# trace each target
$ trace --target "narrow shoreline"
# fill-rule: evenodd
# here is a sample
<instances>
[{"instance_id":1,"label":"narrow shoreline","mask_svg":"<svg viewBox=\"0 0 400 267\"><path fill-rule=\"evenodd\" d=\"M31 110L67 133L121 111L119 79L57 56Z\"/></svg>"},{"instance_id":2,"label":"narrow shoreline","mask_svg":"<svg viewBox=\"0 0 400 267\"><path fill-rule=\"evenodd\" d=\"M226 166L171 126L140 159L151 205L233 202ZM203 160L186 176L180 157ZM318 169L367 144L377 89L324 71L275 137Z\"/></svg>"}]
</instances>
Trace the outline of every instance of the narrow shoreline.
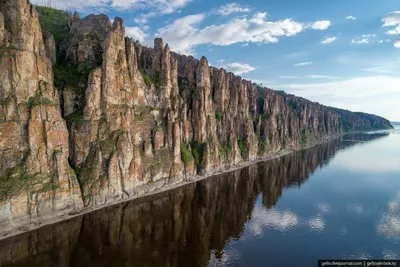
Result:
<instances>
[{"instance_id":1,"label":"narrow shoreline","mask_svg":"<svg viewBox=\"0 0 400 267\"><path fill-rule=\"evenodd\" d=\"M91 207L87 207L82 209L76 213L63 215L38 222L30 222L26 224L20 225L13 229L2 232L0 231L0 241L10 238L25 234L43 227L55 224L72 219L76 217L82 216L91 212L134 200L142 198L155 196L158 194L162 193L185 186L196 183L203 180L226 173L232 172L258 163L273 160L291 154L295 152L313 147L317 145L322 144L341 137L347 134L358 133L368 131L358 131L356 132L337 134L331 136L327 136L318 141L312 142L303 146L296 148L285 149L271 153L263 157L256 158L255 160L243 162L226 169L207 175L198 175L189 177L188 179L178 183L167 184L162 187L138 196L134 196L111 203L99 206Z\"/></svg>"}]
</instances>

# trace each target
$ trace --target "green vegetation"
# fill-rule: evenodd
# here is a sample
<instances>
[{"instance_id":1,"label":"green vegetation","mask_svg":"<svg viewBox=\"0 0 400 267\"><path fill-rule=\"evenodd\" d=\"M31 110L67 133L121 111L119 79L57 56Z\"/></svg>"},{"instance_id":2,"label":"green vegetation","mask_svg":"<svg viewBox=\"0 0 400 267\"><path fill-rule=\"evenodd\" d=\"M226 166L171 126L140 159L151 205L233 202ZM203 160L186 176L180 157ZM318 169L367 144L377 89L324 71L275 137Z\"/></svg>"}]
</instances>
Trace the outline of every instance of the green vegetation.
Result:
<instances>
[{"instance_id":1,"label":"green vegetation","mask_svg":"<svg viewBox=\"0 0 400 267\"><path fill-rule=\"evenodd\" d=\"M39 19L40 23L42 29L51 33L53 36L56 43L56 47L59 47L60 42L64 40L68 35L70 30L69 25L71 18L70 14L64 11L51 8L42 6L34 6L39 15Z\"/></svg>"},{"instance_id":2,"label":"green vegetation","mask_svg":"<svg viewBox=\"0 0 400 267\"><path fill-rule=\"evenodd\" d=\"M100 141L100 147L103 153L103 154L110 155L114 152L116 151L116 141L114 140L104 140Z\"/></svg>"},{"instance_id":3,"label":"green vegetation","mask_svg":"<svg viewBox=\"0 0 400 267\"><path fill-rule=\"evenodd\" d=\"M258 148L258 154L260 155L264 155L264 154L266 151L266 143L264 141L260 140L259 139Z\"/></svg>"},{"instance_id":4,"label":"green vegetation","mask_svg":"<svg viewBox=\"0 0 400 267\"><path fill-rule=\"evenodd\" d=\"M67 86L70 86L75 88L79 86L81 73L80 75L79 71L78 71L76 66L68 66L68 67L63 64L58 63L53 66L54 79L54 83L55 87L59 88L63 88Z\"/></svg>"},{"instance_id":5,"label":"green vegetation","mask_svg":"<svg viewBox=\"0 0 400 267\"><path fill-rule=\"evenodd\" d=\"M162 87L162 84L163 76L161 72L155 72L153 79L153 80L156 90L160 91Z\"/></svg>"},{"instance_id":6,"label":"green vegetation","mask_svg":"<svg viewBox=\"0 0 400 267\"><path fill-rule=\"evenodd\" d=\"M26 189L30 183L34 182L34 176L28 174L25 169L21 166L17 166L6 171L4 175L0 177L0 201L4 201L13 196Z\"/></svg>"},{"instance_id":7,"label":"green vegetation","mask_svg":"<svg viewBox=\"0 0 400 267\"><path fill-rule=\"evenodd\" d=\"M48 182L48 183L43 184L42 188L37 192L47 192L55 190L59 188L59 185L52 182Z\"/></svg>"},{"instance_id":8,"label":"green vegetation","mask_svg":"<svg viewBox=\"0 0 400 267\"><path fill-rule=\"evenodd\" d=\"M229 144L221 145L220 150L220 154L224 156L225 159L227 159L229 154L230 154L231 150L230 144L228 143Z\"/></svg>"},{"instance_id":9,"label":"green vegetation","mask_svg":"<svg viewBox=\"0 0 400 267\"><path fill-rule=\"evenodd\" d=\"M181 158L182 162L186 165L189 162L193 160L193 156L190 150L189 145L185 144L181 144Z\"/></svg>"},{"instance_id":10,"label":"green vegetation","mask_svg":"<svg viewBox=\"0 0 400 267\"><path fill-rule=\"evenodd\" d=\"M56 44L56 53L57 63L53 66L54 80L54 84L56 88L61 89L68 87L74 88L77 91L81 86L82 90L86 89L88 76L91 71L98 66L101 65L101 62L86 62L78 66L74 62L66 61L65 54L63 55L59 48L69 39L71 15L64 11L42 6L35 6L36 9L39 15L39 19L42 29L52 34Z\"/></svg>"},{"instance_id":11,"label":"green vegetation","mask_svg":"<svg viewBox=\"0 0 400 267\"><path fill-rule=\"evenodd\" d=\"M67 87L71 87L77 89L78 87L85 88L87 87L88 77L91 72L99 66L87 61L88 62L78 65L72 62L63 60L59 60L57 57L57 63L53 66L54 80L54 86L60 89Z\"/></svg>"},{"instance_id":12,"label":"green vegetation","mask_svg":"<svg viewBox=\"0 0 400 267\"><path fill-rule=\"evenodd\" d=\"M68 172L69 176L75 178L76 180L77 176L76 173L74 169L72 167L68 166Z\"/></svg>"},{"instance_id":13,"label":"green vegetation","mask_svg":"<svg viewBox=\"0 0 400 267\"><path fill-rule=\"evenodd\" d=\"M38 106L50 106L57 105L54 103L50 100L46 98L44 98L38 94L33 97L29 98L27 104L29 107Z\"/></svg>"},{"instance_id":14,"label":"green vegetation","mask_svg":"<svg viewBox=\"0 0 400 267\"><path fill-rule=\"evenodd\" d=\"M192 152L195 162L196 166L199 168L202 161L203 157L204 150L207 144L208 143L204 143L192 142L191 144Z\"/></svg>"},{"instance_id":15,"label":"green vegetation","mask_svg":"<svg viewBox=\"0 0 400 267\"><path fill-rule=\"evenodd\" d=\"M154 85L155 89L158 91L160 91L162 87L162 73L157 71L155 72L153 76L152 76L148 74L142 69L140 69L140 71L144 80L144 81L147 86L151 86Z\"/></svg>"},{"instance_id":16,"label":"green vegetation","mask_svg":"<svg viewBox=\"0 0 400 267\"><path fill-rule=\"evenodd\" d=\"M93 180L93 174L92 176L94 170L93 168L85 167L81 167L76 170L78 176L78 180L81 186L89 185Z\"/></svg>"},{"instance_id":17,"label":"green vegetation","mask_svg":"<svg viewBox=\"0 0 400 267\"><path fill-rule=\"evenodd\" d=\"M294 110L296 110L298 107L298 103L294 101L288 101L287 104Z\"/></svg>"},{"instance_id":18,"label":"green vegetation","mask_svg":"<svg viewBox=\"0 0 400 267\"><path fill-rule=\"evenodd\" d=\"M81 112L76 112L71 114L66 117L66 122L70 125L76 124L80 125L83 124L84 120L83 113Z\"/></svg>"},{"instance_id":19,"label":"green vegetation","mask_svg":"<svg viewBox=\"0 0 400 267\"><path fill-rule=\"evenodd\" d=\"M160 125L156 125L158 126L154 127L152 131L154 132L152 133L156 133L162 130L162 127Z\"/></svg>"},{"instance_id":20,"label":"green vegetation","mask_svg":"<svg viewBox=\"0 0 400 267\"><path fill-rule=\"evenodd\" d=\"M220 121L223 119L223 114L220 112L215 112L215 118Z\"/></svg>"},{"instance_id":21,"label":"green vegetation","mask_svg":"<svg viewBox=\"0 0 400 267\"><path fill-rule=\"evenodd\" d=\"M160 108L152 106L148 106L151 112L152 111L159 111L160 109Z\"/></svg>"},{"instance_id":22,"label":"green vegetation","mask_svg":"<svg viewBox=\"0 0 400 267\"><path fill-rule=\"evenodd\" d=\"M200 100L201 98L201 93L199 89L196 88L192 90L191 89L192 93L193 99Z\"/></svg>"},{"instance_id":23,"label":"green vegetation","mask_svg":"<svg viewBox=\"0 0 400 267\"><path fill-rule=\"evenodd\" d=\"M8 98L2 99L0 97L0 104L1 106L5 106L9 104L13 99L11 96L6 97Z\"/></svg>"},{"instance_id":24,"label":"green vegetation","mask_svg":"<svg viewBox=\"0 0 400 267\"><path fill-rule=\"evenodd\" d=\"M308 135L306 129L303 129L301 136L300 143L301 144L303 145L307 143L308 139Z\"/></svg>"},{"instance_id":25,"label":"green vegetation","mask_svg":"<svg viewBox=\"0 0 400 267\"><path fill-rule=\"evenodd\" d=\"M119 109L126 110L130 108L131 108L131 106L127 104L112 104L113 107Z\"/></svg>"},{"instance_id":26,"label":"green vegetation","mask_svg":"<svg viewBox=\"0 0 400 267\"><path fill-rule=\"evenodd\" d=\"M140 114L135 114L134 120L138 122L143 122L145 119L145 117L143 113L138 113Z\"/></svg>"},{"instance_id":27,"label":"green vegetation","mask_svg":"<svg viewBox=\"0 0 400 267\"><path fill-rule=\"evenodd\" d=\"M6 56L8 56L12 54L17 50L19 49L15 46L11 45L7 46L4 44L0 46L0 60L1 60Z\"/></svg>"},{"instance_id":28,"label":"green vegetation","mask_svg":"<svg viewBox=\"0 0 400 267\"><path fill-rule=\"evenodd\" d=\"M179 87L188 85L189 83L187 78L182 76L178 76L178 85Z\"/></svg>"},{"instance_id":29,"label":"green vegetation","mask_svg":"<svg viewBox=\"0 0 400 267\"><path fill-rule=\"evenodd\" d=\"M147 86L150 86L154 83L151 77L147 74L143 72L141 72L145 83Z\"/></svg>"},{"instance_id":30,"label":"green vegetation","mask_svg":"<svg viewBox=\"0 0 400 267\"><path fill-rule=\"evenodd\" d=\"M241 154L243 159L247 159L248 155L248 150L243 141L244 140L238 140L239 150L240 148Z\"/></svg>"},{"instance_id":31,"label":"green vegetation","mask_svg":"<svg viewBox=\"0 0 400 267\"><path fill-rule=\"evenodd\" d=\"M344 132L350 132L351 126L348 120L342 115L340 119L342 123Z\"/></svg>"}]
</instances>

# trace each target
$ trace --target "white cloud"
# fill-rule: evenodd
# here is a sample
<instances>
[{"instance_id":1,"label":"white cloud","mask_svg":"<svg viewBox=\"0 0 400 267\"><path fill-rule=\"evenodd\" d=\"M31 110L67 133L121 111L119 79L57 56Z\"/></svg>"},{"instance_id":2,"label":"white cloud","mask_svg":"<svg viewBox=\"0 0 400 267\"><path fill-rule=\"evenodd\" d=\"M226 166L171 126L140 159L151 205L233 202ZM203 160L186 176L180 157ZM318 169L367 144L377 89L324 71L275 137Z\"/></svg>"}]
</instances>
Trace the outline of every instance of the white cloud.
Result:
<instances>
[{"instance_id":1,"label":"white cloud","mask_svg":"<svg viewBox=\"0 0 400 267\"><path fill-rule=\"evenodd\" d=\"M318 21L314 22L311 26L314 30L325 30L329 28L331 24L332 23L328 20L321 20L323 21Z\"/></svg>"},{"instance_id":2,"label":"white cloud","mask_svg":"<svg viewBox=\"0 0 400 267\"><path fill-rule=\"evenodd\" d=\"M132 37L133 39L137 40L141 43L144 44L147 38L148 37L146 33L143 32L141 28L137 27L125 27L125 32L128 37Z\"/></svg>"},{"instance_id":3,"label":"white cloud","mask_svg":"<svg viewBox=\"0 0 400 267\"><path fill-rule=\"evenodd\" d=\"M232 3L228 4L221 6L217 12L219 14L225 16L235 13L245 13L250 11L250 9L248 8L243 7L240 5L235 3Z\"/></svg>"},{"instance_id":4,"label":"white cloud","mask_svg":"<svg viewBox=\"0 0 400 267\"><path fill-rule=\"evenodd\" d=\"M350 79L346 79L323 82L286 83L288 84L275 85L274 89L281 90L319 102L326 105L338 107L356 111L361 111L380 115L394 121L400 120L400 77L383 76L367 76L355 77ZM394 160L394 162L386 163L391 166L395 163L399 166L399 161ZM371 168L375 165L371 163ZM379 105L375 104L379 101ZM363 163L363 168L365 167Z\"/></svg>"},{"instance_id":5,"label":"white cloud","mask_svg":"<svg viewBox=\"0 0 400 267\"><path fill-rule=\"evenodd\" d=\"M79 0L52 0L52 5L57 8L62 9L72 9L80 11L85 10L89 8L102 8L104 13L108 10L112 9L119 10L133 10L131 9L145 11L150 13L140 15L139 17L134 20L137 22L146 23L149 18L165 14L170 14L175 12L186 5L195 0L87 0L83 1ZM43 4L43 0L32 0L32 4Z\"/></svg>"},{"instance_id":6,"label":"white cloud","mask_svg":"<svg viewBox=\"0 0 400 267\"><path fill-rule=\"evenodd\" d=\"M387 213L386 211L381 217L381 218L376 227L378 233L391 240L400 240L400 193L399 193L396 198L392 201L388 203Z\"/></svg>"},{"instance_id":7,"label":"white cloud","mask_svg":"<svg viewBox=\"0 0 400 267\"><path fill-rule=\"evenodd\" d=\"M318 232L322 232L323 231L325 227L325 223L323 219L320 217L313 217L308 220L308 224L311 229Z\"/></svg>"},{"instance_id":8,"label":"white cloud","mask_svg":"<svg viewBox=\"0 0 400 267\"><path fill-rule=\"evenodd\" d=\"M110 6L117 9L133 9L152 10L150 11L162 14L169 14L174 12L183 7L194 0L109 0Z\"/></svg>"},{"instance_id":9,"label":"white cloud","mask_svg":"<svg viewBox=\"0 0 400 267\"><path fill-rule=\"evenodd\" d=\"M143 14L142 14L135 18L134 20L137 24L144 25L148 23L150 18L156 17L157 15L157 13L153 12L149 12L151 13Z\"/></svg>"},{"instance_id":10,"label":"white cloud","mask_svg":"<svg viewBox=\"0 0 400 267\"><path fill-rule=\"evenodd\" d=\"M312 62L302 62L294 64L295 67L304 66L310 65L314 63Z\"/></svg>"},{"instance_id":11,"label":"white cloud","mask_svg":"<svg viewBox=\"0 0 400 267\"><path fill-rule=\"evenodd\" d=\"M364 212L364 208L360 204L356 204L352 203L354 204L348 204L347 206L347 210L352 213L356 214L358 216L362 215Z\"/></svg>"},{"instance_id":12,"label":"white cloud","mask_svg":"<svg viewBox=\"0 0 400 267\"><path fill-rule=\"evenodd\" d=\"M230 63L229 65L228 63L227 69L232 72L238 75L250 72L255 70L256 68L251 66L247 64L237 63Z\"/></svg>"},{"instance_id":13,"label":"white cloud","mask_svg":"<svg viewBox=\"0 0 400 267\"><path fill-rule=\"evenodd\" d=\"M356 17L349 15L351 16L347 16L346 19L349 20L356 20Z\"/></svg>"},{"instance_id":14,"label":"white cloud","mask_svg":"<svg viewBox=\"0 0 400 267\"><path fill-rule=\"evenodd\" d=\"M333 79L337 77L327 75L323 75L311 74L312 75L307 75L306 77L314 79Z\"/></svg>"},{"instance_id":15,"label":"white cloud","mask_svg":"<svg viewBox=\"0 0 400 267\"><path fill-rule=\"evenodd\" d=\"M280 211L273 209L266 209L258 205L254 207L252 214L252 218L249 223L249 230L255 235L261 235L264 227L269 227L273 229L281 231L285 231L290 229L298 225L299 221L298 217L293 213L290 210Z\"/></svg>"},{"instance_id":16,"label":"white cloud","mask_svg":"<svg viewBox=\"0 0 400 267\"><path fill-rule=\"evenodd\" d=\"M284 75L278 76L278 78L285 79L302 79L306 78L315 79L333 79L337 77L326 75L312 74L308 74L310 75L298 76Z\"/></svg>"},{"instance_id":17,"label":"white cloud","mask_svg":"<svg viewBox=\"0 0 400 267\"><path fill-rule=\"evenodd\" d=\"M379 73L384 73L382 74L389 73L393 73L393 71L386 68L384 67L386 66L375 65L374 66L362 69L363 71Z\"/></svg>"},{"instance_id":18,"label":"white cloud","mask_svg":"<svg viewBox=\"0 0 400 267\"><path fill-rule=\"evenodd\" d=\"M395 35L399 34L399 30L389 30L385 33L388 35Z\"/></svg>"},{"instance_id":19,"label":"white cloud","mask_svg":"<svg viewBox=\"0 0 400 267\"><path fill-rule=\"evenodd\" d=\"M340 232L341 235L347 235L348 233L348 229L345 227L341 229Z\"/></svg>"},{"instance_id":20,"label":"white cloud","mask_svg":"<svg viewBox=\"0 0 400 267\"><path fill-rule=\"evenodd\" d=\"M303 96L322 96L327 94L333 94L337 96L345 96L352 95L355 97L363 97L374 96L382 94L393 93L400 93L400 77L382 76L371 76L369 77L358 77L346 80L328 82L324 83L314 83L294 84L282 85L279 87L284 87L288 89L301 90ZM376 90L376 88L383 88L380 90Z\"/></svg>"},{"instance_id":21,"label":"white cloud","mask_svg":"<svg viewBox=\"0 0 400 267\"><path fill-rule=\"evenodd\" d=\"M304 29L301 23L288 19L277 21L268 21L266 18L267 14L258 12L251 17L240 17L232 19L223 24L217 25L209 25L202 28L199 27L200 23L204 22L205 14L191 15L177 19L170 24L159 29L156 35L162 38L168 42L173 50L185 54L193 54L193 47L202 44L209 44L223 46L231 45L237 43L247 42L262 43L275 43L279 41L278 37L289 36L293 36L300 32Z\"/></svg>"},{"instance_id":22,"label":"white cloud","mask_svg":"<svg viewBox=\"0 0 400 267\"><path fill-rule=\"evenodd\" d=\"M84 1L78 0L71 0L67 1L63 0L52 0L52 4L51 6L58 9L66 9L83 10L87 8L94 8L105 7L109 6L110 2L109 0L88 0ZM31 0L31 4L43 5L43 0Z\"/></svg>"},{"instance_id":23,"label":"white cloud","mask_svg":"<svg viewBox=\"0 0 400 267\"><path fill-rule=\"evenodd\" d=\"M400 48L400 40L396 40L394 43L394 47L399 48Z\"/></svg>"},{"instance_id":24,"label":"white cloud","mask_svg":"<svg viewBox=\"0 0 400 267\"><path fill-rule=\"evenodd\" d=\"M327 38L320 42L323 44L329 44L337 40L337 37L331 37Z\"/></svg>"},{"instance_id":25,"label":"white cloud","mask_svg":"<svg viewBox=\"0 0 400 267\"><path fill-rule=\"evenodd\" d=\"M386 32L386 34L391 35L396 35L400 34L400 11L394 11L389 13L382 18L383 26L384 27L395 27L395 28Z\"/></svg>"},{"instance_id":26,"label":"white cloud","mask_svg":"<svg viewBox=\"0 0 400 267\"><path fill-rule=\"evenodd\" d=\"M359 40L353 39L352 38L352 43L357 44L367 44L369 43L369 39L365 38Z\"/></svg>"},{"instance_id":27,"label":"white cloud","mask_svg":"<svg viewBox=\"0 0 400 267\"><path fill-rule=\"evenodd\" d=\"M246 43L242 45L240 46L242 47L246 47L250 44Z\"/></svg>"},{"instance_id":28,"label":"white cloud","mask_svg":"<svg viewBox=\"0 0 400 267\"><path fill-rule=\"evenodd\" d=\"M281 75L283 76L278 76L278 78L285 79L299 79L303 77L301 76L295 76L285 75Z\"/></svg>"},{"instance_id":29,"label":"white cloud","mask_svg":"<svg viewBox=\"0 0 400 267\"><path fill-rule=\"evenodd\" d=\"M328 204L324 203L319 203L318 205L318 209L321 213L328 214L330 211L330 206Z\"/></svg>"},{"instance_id":30,"label":"white cloud","mask_svg":"<svg viewBox=\"0 0 400 267\"><path fill-rule=\"evenodd\" d=\"M149 11L149 12L140 15L134 19L135 22L142 25L147 24L151 18L153 18L162 15L170 14L178 11L189 3L194 0L129 0L133 3L131 7L132 8L134 7ZM121 0L124 1L130 1L128 0ZM117 0L112 0L115 1Z\"/></svg>"},{"instance_id":31,"label":"white cloud","mask_svg":"<svg viewBox=\"0 0 400 267\"><path fill-rule=\"evenodd\" d=\"M379 43L390 42L390 40L377 40L376 35L377 34L364 34L354 39L352 39L352 43L355 44L362 44Z\"/></svg>"},{"instance_id":32,"label":"white cloud","mask_svg":"<svg viewBox=\"0 0 400 267\"><path fill-rule=\"evenodd\" d=\"M397 252L396 252L389 250L385 250L387 249L383 250L382 255L383 253L383 259L386 260L394 260L398 259L400 254Z\"/></svg>"}]
</instances>

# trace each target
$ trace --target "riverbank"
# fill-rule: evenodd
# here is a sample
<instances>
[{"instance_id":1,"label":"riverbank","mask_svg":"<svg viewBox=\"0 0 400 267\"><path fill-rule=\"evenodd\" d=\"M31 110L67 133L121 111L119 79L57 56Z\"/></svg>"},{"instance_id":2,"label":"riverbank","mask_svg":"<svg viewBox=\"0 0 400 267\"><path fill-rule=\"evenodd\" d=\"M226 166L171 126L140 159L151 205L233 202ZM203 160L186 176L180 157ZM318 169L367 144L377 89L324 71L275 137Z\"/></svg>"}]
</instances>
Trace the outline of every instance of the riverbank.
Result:
<instances>
[{"instance_id":1,"label":"riverbank","mask_svg":"<svg viewBox=\"0 0 400 267\"><path fill-rule=\"evenodd\" d=\"M281 150L270 154L264 157L260 157L252 161L243 162L232 167L207 175L199 176L201 175L192 176L181 182L177 183L168 183L168 179L163 179L150 185L147 185L140 189L142 194L137 195L108 204L94 207L87 207L75 213L71 213L49 219L36 222L31 222L28 224L16 226L15 228L2 231L0 228L0 240L25 233L45 226L54 224L80 216L101 209L137 199L148 197L153 197L158 194L184 186L189 185L208 178L211 178L218 175L238 170L257 163L271 160L288 155L296 151L307 149L316 145L336 139L348 133L339 134L331 136L327 136L318 141L306 144L300 147Z\"/></svg>"}]
</instances>

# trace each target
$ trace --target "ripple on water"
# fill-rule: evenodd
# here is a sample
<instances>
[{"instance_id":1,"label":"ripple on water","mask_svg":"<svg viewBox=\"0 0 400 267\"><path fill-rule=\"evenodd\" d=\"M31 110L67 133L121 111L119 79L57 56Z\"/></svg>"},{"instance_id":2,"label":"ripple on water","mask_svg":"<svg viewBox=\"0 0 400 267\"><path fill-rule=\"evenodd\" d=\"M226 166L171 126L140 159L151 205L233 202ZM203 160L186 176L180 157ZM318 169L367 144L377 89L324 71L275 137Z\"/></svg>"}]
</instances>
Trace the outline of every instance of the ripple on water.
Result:
<instances>
[{"instance_id":1,"label":"ripple on water","mask_svg":"<svg viewBox=\"0 0 400 267\"><path fill-rule=\"evenodd\" d=\"M400 258L400 254L397 252L391 251L393 250L388 250L384 249L382 253L383 255L383 259L386 260L398 260Z\"/></svg>"},{"instance_id":2,"label":"ripple on water","mask_svg":"<svg viewBox=\"0 0 400 267\"><path fill-rule=\"evenodd\" d=\"M316 232L318 232L320 233L324 231L325 227L325 222L322 217L320 217L316 216L318 217L313 217L308 220L308 224L311 229Z\"/></svg>"},{"instance_id":3,"label":"ripple on water","mask_svg":"<svg viewBox=\"0 0 400 267\"><path fill-rule=\"evenodd\" d=\"M395 200L389 202L388 205L387 212L384 213L381 217L376 227L377 233L392 241L400 241L400 192L395 199Z\"/></svg>"}]
</instances>

